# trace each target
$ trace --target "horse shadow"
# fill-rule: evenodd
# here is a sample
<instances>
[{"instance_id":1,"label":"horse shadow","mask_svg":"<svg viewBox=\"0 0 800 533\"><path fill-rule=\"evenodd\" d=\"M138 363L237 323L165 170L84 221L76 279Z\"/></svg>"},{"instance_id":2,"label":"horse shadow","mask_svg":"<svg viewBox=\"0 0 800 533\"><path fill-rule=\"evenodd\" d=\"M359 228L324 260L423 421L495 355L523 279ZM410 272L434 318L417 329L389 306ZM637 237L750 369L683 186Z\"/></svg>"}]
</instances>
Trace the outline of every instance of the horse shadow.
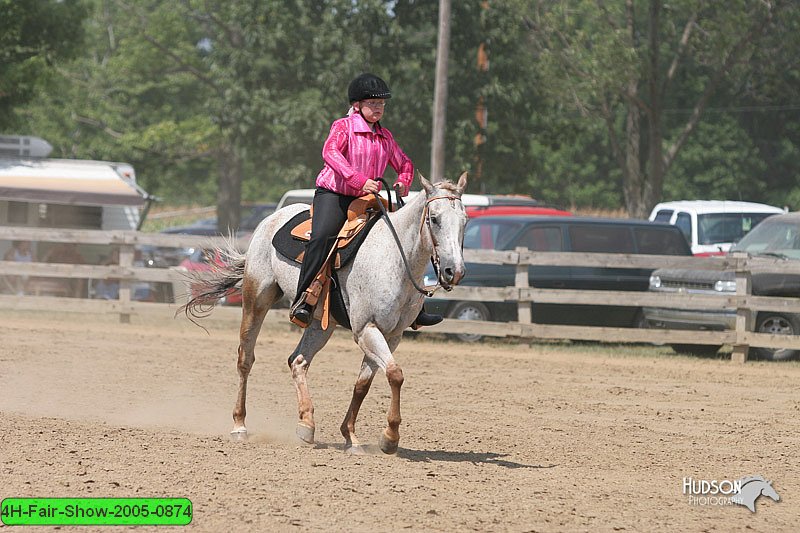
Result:
<instances>
[{"instance_id":1,"label":"horse shadow","mask_svg":"<svg viewBox=\"0 0 800 533\"><path fill-rule=\"evenodd\" d=\"M522 468L539 469L554 468L560 465L554 464L534 465L515 462L503 459L508 454L501 454L490 452L457 452L442 450L417 450L406 448L398 448L396 456L407 461L424 463L443 462L462 462L476 464L490 464L512 469ZM344 444L318 442L314 443L314 449L336 449L346 453L347 448ZM378 446L373 444L362 444L360 448L365 455L385 456Z\"/></svg>"},{"instance_id":2,"label":"horse shadow","mask_svg":"<svg viewBox=\"0 0 800 533\"><path fill-rule=\"evenodd\" d=\"M474 464L491 464L510 469L525 468L536 469L553 468L559 465L554 464L537 465L520 463L504 459L509 455L490 452L459 452L443 450L417 450L406 448L400 448L397 452L397 456L408 461L429 463L434 462L466 462Z\"/></svg>"}]
</instances>

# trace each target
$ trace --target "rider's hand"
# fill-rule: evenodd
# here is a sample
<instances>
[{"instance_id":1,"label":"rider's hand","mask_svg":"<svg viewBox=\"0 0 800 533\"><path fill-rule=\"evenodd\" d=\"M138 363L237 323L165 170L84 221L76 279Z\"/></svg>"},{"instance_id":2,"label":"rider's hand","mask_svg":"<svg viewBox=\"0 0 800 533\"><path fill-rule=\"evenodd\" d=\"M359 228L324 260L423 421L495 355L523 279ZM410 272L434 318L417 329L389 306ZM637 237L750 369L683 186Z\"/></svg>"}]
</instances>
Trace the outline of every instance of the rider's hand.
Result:
<instances>
[{"instance_id":1,"label":"rider's hand","mask_svg":"<svg viewBox=\"0 0 800 533\"><path fill-rule=\"evenodd\" d=\"M404 183L397 181L393 186L394 189L398 192L401 197L403 197L407 196L408 192L408 185L407 187Z\"/></svg>"},{"instance_id":2,"label":"rider's hand","mask_svg":"<svg viewBox=\"0 0 800 533\"><path fill-rule=\"evenodd\" d=\"M379 190L379 184L376 180L369 179L363 184L362 191L368 194L373 193L377 193Z\"/></svg>"}]
</instances>

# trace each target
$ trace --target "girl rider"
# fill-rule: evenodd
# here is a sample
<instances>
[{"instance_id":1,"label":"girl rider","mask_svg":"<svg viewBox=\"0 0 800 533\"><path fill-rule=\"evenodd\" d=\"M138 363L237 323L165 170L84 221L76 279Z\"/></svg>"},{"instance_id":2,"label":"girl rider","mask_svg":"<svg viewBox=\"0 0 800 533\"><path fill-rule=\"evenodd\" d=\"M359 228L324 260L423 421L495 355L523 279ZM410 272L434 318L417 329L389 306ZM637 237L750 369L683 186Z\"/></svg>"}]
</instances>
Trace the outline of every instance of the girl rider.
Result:
<instances>
[{"instance_id":1,"label":"girl rider","mask_svg":"<svg viewBox=\"0 0 800 533\"><path fill-rule=\"evenodd\" d=\"M316 179L316 189L313 201L313 213L310 239L307 243L298 283L297 296L290 310L290 319L302 327L307 327L313 319L313 307L306 302L306 292L325 261L338 233L347 219L347 208L353 199L377 192L382 188L377 179L383 175L388 164L399 174L394 186L402 196L407 196L413 176L413 164L396 142L391 132L379 123L385 112L386 100L392 97L385 81L371 73L364 73L352 80L348 88L348 96L351 107L346 117L336 120L332 125L322 151L324 165ZM415 322L417 326L429 326L442 322L442 316L426 314L423 307Z\"/></svg>"}]
</instances>

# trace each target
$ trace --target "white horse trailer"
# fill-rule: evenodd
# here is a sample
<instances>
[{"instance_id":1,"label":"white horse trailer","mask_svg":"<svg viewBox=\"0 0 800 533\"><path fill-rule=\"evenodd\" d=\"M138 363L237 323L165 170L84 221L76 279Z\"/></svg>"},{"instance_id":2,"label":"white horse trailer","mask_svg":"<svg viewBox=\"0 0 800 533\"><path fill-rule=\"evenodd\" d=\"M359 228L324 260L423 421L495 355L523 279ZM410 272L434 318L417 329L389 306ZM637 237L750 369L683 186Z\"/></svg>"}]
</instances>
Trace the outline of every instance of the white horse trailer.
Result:
<instances>
[{"instance_id":1,"label":"white horse trailer","mask_svg":"<svg viewBox=\"0 0 800 533\"><path fill-rule=\"evenodd\" d=\"M135 172L131 164L103 161L55 159L45 158L52 148L47 142L36 137L0 136L0 226L108 230L135 230L139 228L152 199L136 182ZM102 252L87 244L82 251L87 259L97 259ZM41 257L49 246L44 242L44 249L35 242L34 250ZM0 258L12 243L0 241Z\"/></svg>"},{"instance_id":2,"label":"white horse trailer","mask_svg":"<svg viewBox=\"0 0 800 533\"><path fill-rule=\"evenodd\" d=\"M142 209L149 200L147 193L137 185L133 167L129 164L99 161L50 159L0 158L0 225L14 226L114 230L134 230L138 228Z\"/></svg>"}]
</instances>

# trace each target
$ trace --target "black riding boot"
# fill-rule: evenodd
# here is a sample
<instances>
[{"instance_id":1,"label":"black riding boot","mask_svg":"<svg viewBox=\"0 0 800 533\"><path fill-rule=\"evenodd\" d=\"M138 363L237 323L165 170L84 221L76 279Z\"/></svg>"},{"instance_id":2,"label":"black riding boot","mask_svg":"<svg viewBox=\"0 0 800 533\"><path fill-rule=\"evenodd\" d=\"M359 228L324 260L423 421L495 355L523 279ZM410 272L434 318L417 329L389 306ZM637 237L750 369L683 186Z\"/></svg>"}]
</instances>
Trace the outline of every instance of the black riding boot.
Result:
<instances>
[{"instance_id":1,"label":"black riding boot","mask_svg":"<svg viewBox=\"0 0 800 533\"><path fill-rule=\"evenodd\" d=\"M336 241L336 236L347 218L347 209L351 201L356 198L339 194L323 188L317 188L313 202L314 215L312 219L311 239L307 243L299 277L296 297L290 309L290 320L301 327L307 327L313 321L314 307L305 301L306 295L305 291L309 288L323 265L332 247Z\"/></svg>"},{"instance_id":2,"label":"black riding boot","mask_svg":"<svg viewBox=\"0 0 800 533\"><path fill-rule=\"evenodd\" d=\"M429 314L425 312L424 306L423 306L413 324L414 329L425 326L432 326L442 322L443 318L442 315L434 314Z\"/></svg>"}]
</instances>

